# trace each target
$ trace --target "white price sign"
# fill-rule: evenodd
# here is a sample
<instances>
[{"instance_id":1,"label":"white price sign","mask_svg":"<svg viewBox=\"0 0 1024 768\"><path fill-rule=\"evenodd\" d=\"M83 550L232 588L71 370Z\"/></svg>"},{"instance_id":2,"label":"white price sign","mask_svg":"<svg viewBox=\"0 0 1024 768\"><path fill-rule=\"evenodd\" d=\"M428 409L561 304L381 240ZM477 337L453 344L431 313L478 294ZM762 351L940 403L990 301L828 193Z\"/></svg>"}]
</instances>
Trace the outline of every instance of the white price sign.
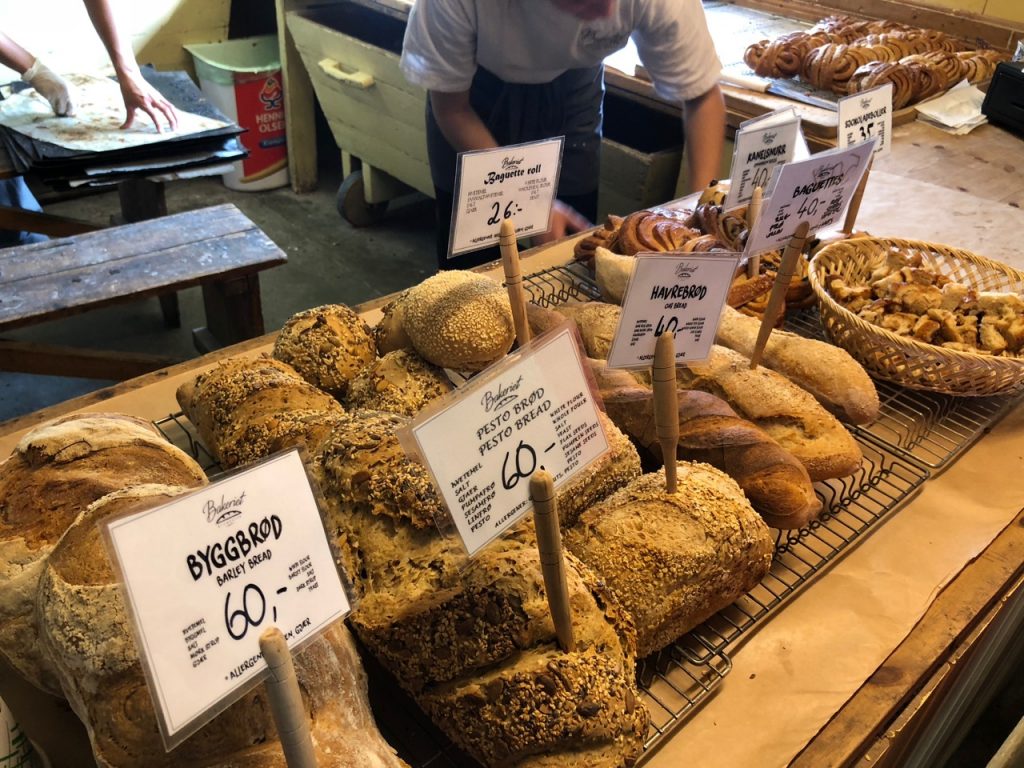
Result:
<instances>
[{"instance_id":1,"label":"white price sign","mask_svg":"<svg viewBox=\"0 0 1024 768\"><path fill-rule=\"evenodd\" d=\"M707 358L715 337L719 321L741 254L717 253L713 255L693 255L639 254L623 300L622 314L608 355L608 365L615 368L650 367L653 363L657 337L668 330L675 334L675 359L681 363L699 361Z\"/></svg>"},{"instance_id":2,"label":"white price sign","mask_svg":"<svg viewBox=\"0 0 1024 768\"><path fill-rule=\"evenodd\" d=\"M786 164L777 172L779 177L772 195L767 201L747 243L746 253L754 255L784 247L792 237L800 223L807 221L811 233L833 225L841 217L856 189L874 150L876 138L851 148L820 153L802 161Z\"/></svg>"},{"instance_id":3,"label":"white price sign","mask_svg":"<svg viewBox=\"0 0 1024 768\"><path fill-rule=\"evenodd\" d=\"M756 187L760 187L767 197L770 193L770 185L775 167L794 160L801 137L799 118L791 107L740 124L735 139L735 146L732 163L731 182L724 206L728 209L749 202Z\"/></svg>"},{"instance_id":4,"label":"white price sign","mask_svg":"<svg viewBox=\"0 0 1024 768\"><path fill-rule=\"evenodd\" d=\"M408 436L430 470L450 512L465 549L472 556L514 524L530 509L529 486L533 471L543 468L552 475L557 488L609 450L574 330L567 324L544 335L504 362L488 370L481 381L474 380L460 389L453 403L437 413L423 417L412 424Z\"/></svg>"},{"instance_id":5,"label":"white price sign","mask_svg":"<svg viewBox=\"0 0 1024 768\"><path fill-rule=\"evenodd\" d=\"M348 612L350 607L329 547L316 501L297 451L292 451L163 505L111 521L106 526L107 543L123 578L124 592L166 747L173 748L246 692L266 668L259 646L259 635L272 625L281 629L290 648L309 639Z\"/></svg>"},{"instance_id":6,"label":"white price sign","mask_svg":"<svg viewBox=\"0 0 1024 768\"><path fill-rule=\"evenodd\" d=\"M837 146L843 148L857 145L872 139L878 140L874 154L879 157L887 155L891 150L892 114L892 99L893 87L892 83L886 83L876 88L842 98L838 103L838 121Z\"/></svg>"},{"instance_id":7,"label":"white price sign","mask_svg":"<svg viewBox=\"0 0 1024 768\"><path fill-rule=\"evenodd\" d=\"M498 243L501 223L504 219L513 219L517 236L539 235L549 229L551 209L558 183L564 137L459 154L451 239L448 254L454 256Z\"/></svg>"}]
</instances>

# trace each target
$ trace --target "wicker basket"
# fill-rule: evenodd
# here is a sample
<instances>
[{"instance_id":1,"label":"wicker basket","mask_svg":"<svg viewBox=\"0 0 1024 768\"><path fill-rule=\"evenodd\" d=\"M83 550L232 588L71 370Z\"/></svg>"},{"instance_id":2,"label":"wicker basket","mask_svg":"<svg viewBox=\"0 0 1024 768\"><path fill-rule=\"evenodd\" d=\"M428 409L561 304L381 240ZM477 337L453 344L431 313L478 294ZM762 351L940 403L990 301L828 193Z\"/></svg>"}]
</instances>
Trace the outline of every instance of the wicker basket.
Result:
<instances>
[{"instance_id":1,"label":"wicker basket","mask_svg":"<svg viewBox=\"0 0 1024 768\"><path fill-rule=\"evenodd\" d=\"M873 269L884 261L890 248L895 248L906 254L920 253L928 265L955 281L983 290L1024 293L1024 274L1005 265L960 249L926 242L897 239L857 238L828 245L815 255L810 266L809 280L818 302L825 333L832 342L845 349L877 377L911 388L965 396L1008 395L1024 390L1024 359L961 352L898 335L862 319L839 304L828 293L825 286L828 275L838 275L850 284L864 284Z\"/></svg>"}]
</instances>

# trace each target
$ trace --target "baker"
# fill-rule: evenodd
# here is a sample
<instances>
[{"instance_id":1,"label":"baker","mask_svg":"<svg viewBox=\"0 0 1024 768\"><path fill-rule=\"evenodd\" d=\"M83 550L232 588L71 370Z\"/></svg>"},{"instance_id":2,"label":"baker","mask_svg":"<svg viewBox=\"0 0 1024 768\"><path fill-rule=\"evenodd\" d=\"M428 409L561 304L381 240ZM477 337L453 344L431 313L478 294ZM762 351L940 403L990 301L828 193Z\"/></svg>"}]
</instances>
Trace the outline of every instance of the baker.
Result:
<instances>
[{"instance_id":1,"label":"baker","mask_svg":"<svg viewBox=\"0 0 1024 768\"><path fill-rule=\"evenodd\" d=\"M161 133L164 123L172 130L177 126L177 113L169 101L143 79L132 50L119 33L110 8L109 0L83 0L91 21L110 57L125 104L126 118L121 128L128 129L133 125L137 111L142 111L152 119L157 131ZM16 71L37 93L48 101L57 116L74 116L74 97L65 80L7 35L0 31L0 63ZM41 208L21 177L0 181L0 205L40 212ZM0 230L0 247L29 243L44 240L43 236L29 233Z\"/></svg>"},{"instance_id":2,"label":"baker","mask_svg":"<svg viewBox=\"0 0 1024 768\"><path fill-rule=\"evenodd\" d=\"M721 69L699 0L417 0L410 13L400 64L407 80L428 89L426 124L428 153L437 203L439 268L466 268L497 258L495 248L447 259L457 153L565 135L561 172L550 232L533 241L546 242L585 228L596 218L603 97L603 60L632 38L660 96L682 104L685 151L689 171L685 183L689 192L704 188L717 173L725 129L725 107L717 82Z\"/></svg>"}]
</instances>

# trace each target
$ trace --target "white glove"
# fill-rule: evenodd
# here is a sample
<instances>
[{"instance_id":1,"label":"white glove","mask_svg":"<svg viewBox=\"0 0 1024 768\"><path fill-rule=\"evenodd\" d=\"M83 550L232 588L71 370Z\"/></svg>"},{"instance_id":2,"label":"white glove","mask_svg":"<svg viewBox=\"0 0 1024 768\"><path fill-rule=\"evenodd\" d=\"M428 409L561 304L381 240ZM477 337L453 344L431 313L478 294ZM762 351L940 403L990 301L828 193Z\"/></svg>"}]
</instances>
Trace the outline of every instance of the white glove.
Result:
<instances>
[{"instance_id":1,"label":"white glove","mask_svg":"<svg viewBox=\"0 0 1024 768\"><path fill-rule=\"evenodd\" d=\"M32 65L22 76L23 81L29 84L41 95L48 100L55 114L59 116L69 116L73 114L74 110L67 84L64 79L54 72L39 60L35 59Z\"/></svg>"}]
</instances>

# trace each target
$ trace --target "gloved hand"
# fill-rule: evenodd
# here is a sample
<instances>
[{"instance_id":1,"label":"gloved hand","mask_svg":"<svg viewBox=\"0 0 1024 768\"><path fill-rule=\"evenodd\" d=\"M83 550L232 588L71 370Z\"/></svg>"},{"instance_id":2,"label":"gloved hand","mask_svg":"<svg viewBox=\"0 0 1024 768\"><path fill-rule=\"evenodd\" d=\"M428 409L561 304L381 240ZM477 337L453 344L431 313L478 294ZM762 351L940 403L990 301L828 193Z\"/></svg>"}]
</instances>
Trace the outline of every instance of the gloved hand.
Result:
<instances>
[{"instance_id":1,"label":"gloved hand","mask_svg":"<svg viewBox=\"0 0 1024 768\"><path fill-rule=\"evenodd\" d=\"M73 114L74 110L67 84L62 78L39 60L35 59L32 65L22 76L23 81L29 84L41 95L48 100L56 115L61 116L69 116Z\"/></svg>"}]
</instances>

